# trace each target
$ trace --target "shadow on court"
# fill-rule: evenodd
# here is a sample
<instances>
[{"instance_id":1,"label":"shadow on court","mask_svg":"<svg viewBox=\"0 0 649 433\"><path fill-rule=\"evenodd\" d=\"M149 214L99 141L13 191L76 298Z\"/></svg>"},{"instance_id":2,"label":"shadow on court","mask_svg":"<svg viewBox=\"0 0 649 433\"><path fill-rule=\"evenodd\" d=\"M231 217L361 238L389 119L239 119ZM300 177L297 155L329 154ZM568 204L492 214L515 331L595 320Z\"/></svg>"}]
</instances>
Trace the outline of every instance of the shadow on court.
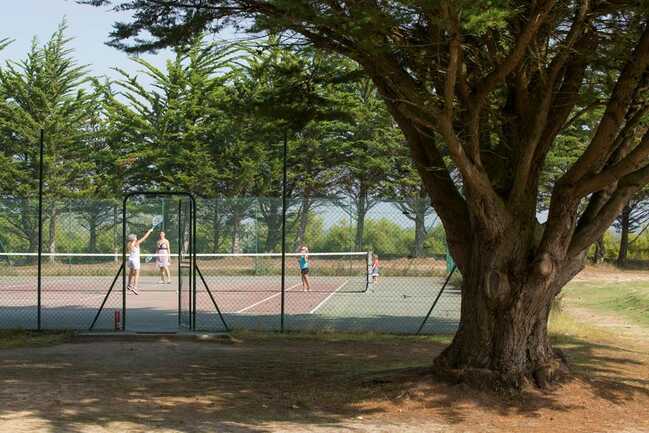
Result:
<instances>
[{"instance_id":1,"label":"shadow on court","mask_svg":"<svg viewBox=\"0 0 649 433\"><path fill-rule=\"evenodd\" d=\"M389 431L391 423L409 422L416 426L429 421L444 425L459 424L467 428L489 425L508 431L522 422L531 427L539 423L554 423L555 432L568 422L577 427L595 419L602 428L608 420L620 422L613 410L623 410L630 423L643 414L649 399L649 384L646 378L647 365L630 352L615 347L566 338L560 341L574 367L575 375L558 388L545 392L531 390L513 398L471 390L461 385L442 383L434 379L428 366L443 346L428 339L393 337L353 337L256 336L244 334L239 342L231 344L163 340L152 342L120 341L75 343L46 348L5 350L0 352L0 375L4 383L0 391L0 420L2 431L94 432L122 431L137 432L220 432L257 433L273 431L305 432L304 425L316 425L343 428L359 419L372 420ZM278 423L291 423L292 429L278 428Z\"/></svg>"},{"instance_id":2,"label":"shadow on court","mask_svg":"<svg viewBox=\"0 0 649 433\"><path fill-rule=\"evenodd\" d=\"M391 315L360 311L341 314L329 314L287 313L285 317L286 330L322 332L369 332L403 334L414 334L422 323L424 313L416 316L406 315L401 312ZM69 305L43 308L41 317L43 329L56 330L88 330L98 310L95 306L74 305L70 300ZM152 331L171 332L179 330L177 309L171 308L141 307L128 307L126 317L126 326L129 331ZM261 314L257 313L234 314L225 312L224 316L228 325L234 330L258 330L271 331L280 329L280 315L276 313ZM0 306L0 329L37 329L37 314L35 306ZM457 330L458 319L453 317L439 317L434 314L426 321L422 334L452 334ZM198 331L221 332L225 330L224 326L215 310L205 308L197 310L196 325ZM94 331L114 331L114 311L121 311L121 299L108 304L102 311L94 327ZM189 322L189 314L185 312L181 316L184 324ZM82 300L79 304L91 303Z\"/></svg>"}]
</instances>

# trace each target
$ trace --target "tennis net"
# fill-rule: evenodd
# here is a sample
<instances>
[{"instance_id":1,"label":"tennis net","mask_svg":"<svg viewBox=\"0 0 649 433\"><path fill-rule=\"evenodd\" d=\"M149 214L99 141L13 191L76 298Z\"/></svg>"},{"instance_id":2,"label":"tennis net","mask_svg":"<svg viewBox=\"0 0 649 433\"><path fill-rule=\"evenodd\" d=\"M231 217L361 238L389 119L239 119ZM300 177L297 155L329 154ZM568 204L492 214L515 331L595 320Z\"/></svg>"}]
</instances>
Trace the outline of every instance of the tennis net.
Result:
<instances>
[{"instance_id":1,"label":"tennis net","mask_svg":"<svg viewBox=\"0 0 649 433\"><path fill-rule=\"evenodd\" d=\"M277 253L241 254L197 254L197 262L201 271L205 277L211 290L215 292L279 292L281 288L282 254ZM365 292L368 288L368 274L371 253L367 252L330 252L328 253L309 253L309 270L308 275L310 286L309 292L323 292L356 293ZM286 291L299 291L303 290L299 260L301 253L286 253Z\"/></svg>"},{"instance_id":2,"label":"tennis net","mask_svg":"<svg viewBox=\"0 0 649 433\"><path fill-rule=\"evenodd\" d=\"M212 292L279 292L281 288L282 254L278 253L244 253L240 254L196 254L198 266ZM122 264L122 253L42 253L42 271L43 291L95 291L100 292L105 291ZM310 292L362 293L368 289L370 252L344 252L340 253L309 253L309 272ZM0 253L0 290L5 292L16 291L36 291L35 279L38 273L36 253ZM141 282L144 290L174 290L177 283L177 266L178 254L170 254L170 264L173 286L158 286L159 270L156 264L157 254L141 254ZM301 271L298 261L300 253L287 253L286 258L286 291L298 291L302 289ZM204 285L198 284L197 291L205 291Z\"/></svg>"}]
</instances>

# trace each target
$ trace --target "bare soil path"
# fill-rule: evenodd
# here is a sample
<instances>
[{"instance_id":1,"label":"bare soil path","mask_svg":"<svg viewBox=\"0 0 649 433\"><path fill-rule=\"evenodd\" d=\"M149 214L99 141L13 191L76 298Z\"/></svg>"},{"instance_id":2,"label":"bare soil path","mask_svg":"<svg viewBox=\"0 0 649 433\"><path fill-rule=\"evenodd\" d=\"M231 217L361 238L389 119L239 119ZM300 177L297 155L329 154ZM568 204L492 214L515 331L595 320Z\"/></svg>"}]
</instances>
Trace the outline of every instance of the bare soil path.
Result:
<instances>
[{"instance_id":1,"label":"bare soil path","mask_svg":"<svg viewBox=\"0 0 649 433\"><path fill-rule=\"evenodd\" d=\"M16 433L105 433L112 432L191 433L229 432L233 433L296 432L330 433L349 432L576 432L649 432L649 359L639 353L616 346L566 338L559 342L574 365L574 376L567 382L546 393L532 390L512 398L472 390L464 386L439 383L422 369L443 346L426 340L409 338L378 338L374 340L329 341L324 338L259 337L252 335L232 344L161 340L149 342L127 341L69 343L50 347L0 350L0 431Z\"/></svg>"}]
</instances>

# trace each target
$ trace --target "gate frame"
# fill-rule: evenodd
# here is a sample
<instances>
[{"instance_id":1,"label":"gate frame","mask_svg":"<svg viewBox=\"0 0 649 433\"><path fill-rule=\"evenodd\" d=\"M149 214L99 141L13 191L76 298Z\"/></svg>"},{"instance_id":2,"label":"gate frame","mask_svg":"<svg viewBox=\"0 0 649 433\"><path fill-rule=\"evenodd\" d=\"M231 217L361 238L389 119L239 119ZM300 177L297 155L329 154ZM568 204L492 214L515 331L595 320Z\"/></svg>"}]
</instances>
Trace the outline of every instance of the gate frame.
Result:
<instances>
[{"instance_id":1,"label":"gate frame","mask_svg":"<svg viewBox=\"0 0 649 433\"><path fill-rule=\"evenodd\" d=\"M135 196L156 197L172 197L176 196L189 198L190 203L189 253L190 261L189 267L190 273L190 284L189 291L190 295L189 310L189 330L196 330L196 251L195 247L196 227L196 201L192 193L185 191L157 191L143 190L141 191L132 191L125 194L122 203L122 262L123 266L122 281L122 311L121 330L123 333L126 329L126 314L127 310L126 301L127 293L126 258L127 224L127 204L129 199ZM178 301L178 314L179 330L181 327L181 298L182 294L181 285L181 277L180 270L182 258L182 245L180 245L178 251L178 264L179 268L178 279L178 290L179 294ZM179 210L179 219L182 213ZM178 242L183 242L179 237Z\"/></svg>"},{"instance_id":2,"label":"gate frame","mask_svg":"<svg viewBox=\"0 0 649 433\"><path fill-rule=\"evenodd\" d=\"M126 227L127 223L126 210L128 199L134 196L157 197L155 196L170 197L177 196L189 198L190 202L190 255L190 262L188 268L190 272L190 283L189 292L190 296L189 309L189 331L196 331L197 274L199 276L226 332L231 331L210 289L197 264L196 241L197 224L196 226L197 211L196 200L192 193L184 191L146 191L132 191L125 194L122 204L122 233L123 237L122 254L122 262L89 328L92 331L121 273L122 277L122 304L121 331L126 331ZM178 329L182 329L181 316L181 304L182 290L181 286L182 252L182 245L180 245L178 251ZM182 202L179 201L179 219L182 213ZM180 235L181 221L179 220L179 243L183 241Z\"/></svg>"}]
</instances>

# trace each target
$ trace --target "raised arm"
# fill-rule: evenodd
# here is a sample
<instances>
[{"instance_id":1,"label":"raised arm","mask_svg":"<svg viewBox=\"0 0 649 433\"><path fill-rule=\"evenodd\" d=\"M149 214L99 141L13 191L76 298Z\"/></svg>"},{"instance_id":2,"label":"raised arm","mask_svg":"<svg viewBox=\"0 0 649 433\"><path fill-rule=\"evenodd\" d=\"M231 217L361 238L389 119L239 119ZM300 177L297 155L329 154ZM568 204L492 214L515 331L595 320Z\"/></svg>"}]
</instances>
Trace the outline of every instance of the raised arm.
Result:
<instances>
[{"instance_id":1,"label":"raised arm","mask_svg":"<svg viewBox=\"0 0 649 433\"><path fill-rule=\"evenodd\" d=\"M143 238L138 239L136 242L138 246L146 240L150 235L153 231L153 229L151 228L141 237Z\"/></svg>"}]
</instances>

